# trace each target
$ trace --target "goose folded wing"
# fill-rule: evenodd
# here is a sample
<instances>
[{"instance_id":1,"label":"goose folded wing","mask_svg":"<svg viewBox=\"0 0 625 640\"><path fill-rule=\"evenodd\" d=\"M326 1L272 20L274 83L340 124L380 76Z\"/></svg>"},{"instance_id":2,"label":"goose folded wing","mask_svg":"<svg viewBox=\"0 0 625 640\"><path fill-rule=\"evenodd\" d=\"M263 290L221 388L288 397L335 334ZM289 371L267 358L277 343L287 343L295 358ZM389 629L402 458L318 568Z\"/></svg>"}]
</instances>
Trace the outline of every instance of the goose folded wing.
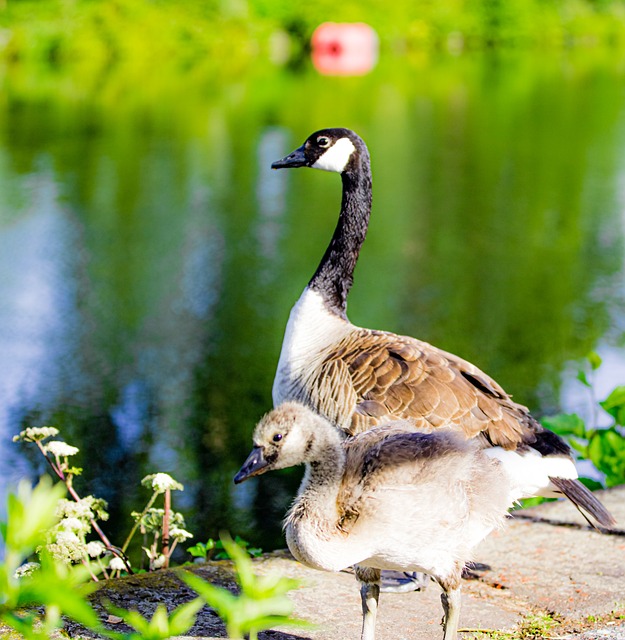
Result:
<instances>
[{"instance_id":1,"label":"goose folded wing","mask_svg":"<svg viewBox=\"0 0 625 640\"><path fill-rule=\"evenodd\" d=\"M379 424L382 419L395 418L411 419L417 429L427 432L442 426L454 426L470 438L481 434L492 444L511 449L522 443L528 444L534 441L536 431L541 429L530 415L526 407L512 401L509 395L491 378L469 363L419 340L384 332L361 329L349 335L341 346L339 359L350 376L346 381L344 369L341 385L349 385L353 394L353 411L350 432L357 433Z\"/></svg>"}]
</instances>

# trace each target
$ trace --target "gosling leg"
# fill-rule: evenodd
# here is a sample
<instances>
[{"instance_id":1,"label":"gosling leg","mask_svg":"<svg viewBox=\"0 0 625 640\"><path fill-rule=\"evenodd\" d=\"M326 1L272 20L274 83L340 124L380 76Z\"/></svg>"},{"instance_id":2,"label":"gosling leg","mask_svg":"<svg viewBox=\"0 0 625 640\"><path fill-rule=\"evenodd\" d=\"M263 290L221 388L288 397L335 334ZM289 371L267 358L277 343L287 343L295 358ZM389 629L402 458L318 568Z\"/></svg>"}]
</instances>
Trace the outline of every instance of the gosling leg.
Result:
<instances>
[{"instance_id":1,"label":"gosling leg","mask_svg":"<svg viewBox=\"0 0 625 640\"><path fill-rule=\"evenodd\" d=\"M372 583L363 583L361 585L361 594L363 617L361 640L374 640L375 636L375 626L377 613L379 593L380 588L378 584Z\"/></svg>"},{"instance_id":2,"label":"gosling leg","mask_svg":"<svg viewBox=\"0 0 625 640\"><path fill-rule=\"evenodd\" d=\"M443 640L456 640L458 631L461 600L461 593L459 585L452 588L441 585L444 590L441 596L441 600L444 610L443 627L444 633Z\"/></svg>"},{"instance_id":3,"label":"gosling leg","mask_svg":"<svg viewBox=\"0 0 625 640\"><path fill-rule=\"evenodd\" d=\"M356 576L361 583L361 590L360 588L363 616L361 640L375 640L375 627L380 589L380 571L375 569L363 568L355 566L355 572Z\"/></svg>"}]
</instances>

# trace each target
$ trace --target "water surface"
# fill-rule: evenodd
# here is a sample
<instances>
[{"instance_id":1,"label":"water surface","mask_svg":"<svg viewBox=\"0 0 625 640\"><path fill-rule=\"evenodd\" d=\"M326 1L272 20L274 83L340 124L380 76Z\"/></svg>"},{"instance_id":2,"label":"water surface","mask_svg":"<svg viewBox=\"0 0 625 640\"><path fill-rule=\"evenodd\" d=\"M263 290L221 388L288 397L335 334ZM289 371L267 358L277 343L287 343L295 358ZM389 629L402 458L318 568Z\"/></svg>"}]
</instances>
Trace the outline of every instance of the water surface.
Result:
<instances>
[{"instance_id":1,"label":"water surface","mask_svg":"<svg viewBox=\"0 0 625 640\"><path fill-rule=\"evenodd\" d=\"M333 230L340 202L340 180L334 175L306 170L273 172L268 167L319 127L346 126L357 130L370 146L374 176L374 207L369 234L358 265L348 311L353 323L414 335L475 362L539 414L584 404L583 392L573 382L577 364L591 348L608 359L601 384L623 384L625 317L624 254L625 70L614 61L584 57L459 57L421 65L394 59L364 78L324 79L308 68L295 73L264 67L236 78L176 78L176 85L145 96L139 88L121 90L112 77L94 94L74 93L52 83L38 92L8 78L0 118L0 448L5 461L1 492L23 475L35 476L44 469L29 448L10 443L11 436L27 426L54 425L80 450L78 490L108 499L112 514L107 530L127 532L130 513L144 497L138 481L149 472L167 471L186 486L173 505L183 511L198 541L228 529L266 548L283 545L279 523L298 483L300 471L283 471L235 488L231 479L249 450L252 425L271 405L271 386L288 311L313 272Z\"/></svg>"}]
</instances>

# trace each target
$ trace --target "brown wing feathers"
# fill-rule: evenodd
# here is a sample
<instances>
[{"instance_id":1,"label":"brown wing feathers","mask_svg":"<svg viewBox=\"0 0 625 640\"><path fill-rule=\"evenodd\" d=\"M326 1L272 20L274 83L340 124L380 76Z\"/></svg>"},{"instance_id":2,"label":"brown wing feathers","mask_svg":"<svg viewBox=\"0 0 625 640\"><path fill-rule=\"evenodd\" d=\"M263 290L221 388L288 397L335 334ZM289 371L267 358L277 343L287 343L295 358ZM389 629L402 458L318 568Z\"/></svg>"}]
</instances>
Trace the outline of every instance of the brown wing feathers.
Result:
<instances>
[{"instance_id":1,"label":"brown wing feathers","mask_svg":"<svg viewBox=\"0 0 625 640\"><path fill-rule=\"evenodd\" d=\"M351 434L362 432L375 426L383 419L409 418L420 431L429 431L450 422L470 438L482 433L492 444L514 449L519 443L533 443L538 425L523 406L513 402L498 384L469 363L418 340L385 332L356 328L331 353L318 371L315 382L314 399L329 406L321 407L328 417ZM328 395L334 399L328 405Z\"/></svg>"}]
</instances>

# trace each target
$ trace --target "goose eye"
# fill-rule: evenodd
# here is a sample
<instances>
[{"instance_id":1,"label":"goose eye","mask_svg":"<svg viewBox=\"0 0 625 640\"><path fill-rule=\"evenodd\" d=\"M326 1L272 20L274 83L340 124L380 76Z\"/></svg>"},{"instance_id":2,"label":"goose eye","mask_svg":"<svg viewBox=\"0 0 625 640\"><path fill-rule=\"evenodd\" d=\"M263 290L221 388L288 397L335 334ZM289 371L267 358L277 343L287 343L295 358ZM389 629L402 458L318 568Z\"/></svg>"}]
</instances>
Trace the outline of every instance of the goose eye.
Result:
<instances>
[{"instance_id":1,"label":"goose eye","mask_svg":"<svg viewBox=\"0 0 625 640\"><path fill-rule=\"evenodd\" d=\"M319 136L321 137L317 138L317 142L318 146L324 148L328 148L330 145L330 139L324 136Z\"/></svg>"},{"instance_id":2,"label":"goose eye","mask_svg":"<svg viewBox=\"0 0 625 640\"><path fill-rule=\"evenodd\" d=\"M273 441L275 442L279 442L282 438L283 437L282 434L278 433L273 436Z\"/></svg>"}]
</instances>

